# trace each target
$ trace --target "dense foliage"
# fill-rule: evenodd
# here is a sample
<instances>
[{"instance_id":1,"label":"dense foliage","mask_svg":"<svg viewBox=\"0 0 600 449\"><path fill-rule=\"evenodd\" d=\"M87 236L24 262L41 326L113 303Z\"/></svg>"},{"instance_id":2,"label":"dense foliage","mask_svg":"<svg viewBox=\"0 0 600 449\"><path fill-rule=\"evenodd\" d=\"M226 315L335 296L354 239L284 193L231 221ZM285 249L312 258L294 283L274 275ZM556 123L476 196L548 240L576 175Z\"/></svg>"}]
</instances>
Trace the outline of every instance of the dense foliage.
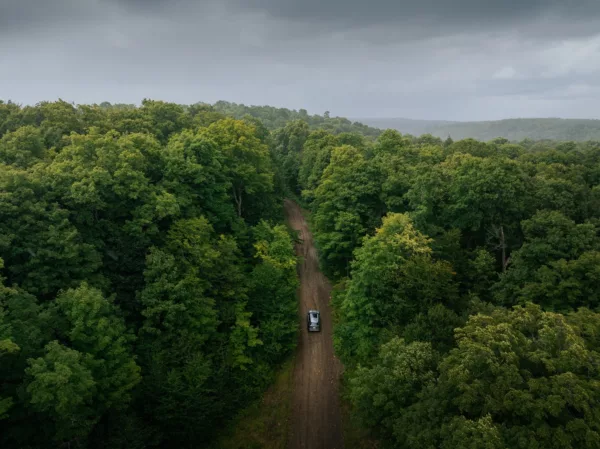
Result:
<instances>
[{"instance_id":1,"label":"dense foliage","mask_svg":"<svg viewBox=\"0 0 600 449\"><path fill-rule=\"evenodd\" d=\"M268 386L274 371L295 346L297 332L296 267L292 235L282 223L282 185L270 135L259 122L229 118L208 107L188 107L147 100L139 108L126 105L74 106L61 101L22 107L9 103L0 103L0 446L4 448L91 448L206 447L221 427Z\"/></svg>"},{"instance_id":2,"label":"dense foliage","mask_svg":"<svg viewBox=\"0 0 600 449\"><path fill-rule=\"evenodd\" d=\"M382 133L380 129L370 127L358 122L353 122L343 117L330 117L330 113L327 110L322 116L318 115L310 115L304 108L297 111L284 108L277 108L270 106L250 106L222 101L218 101L213 106L216 111L240 119L249 116L259 119L267 128L273 130L284 127L291 121L300 120L308 124L311 129L324 129L333 133L352 132L359 133L365 136L376 137Z\"/></svg>"},{"instance_id":3,"label":"dense foliage","mask_svg":"<svg viewBox=\"0 0 600 449\"><path fill-rule=\"evenodd\" d=\"M517 146L501 138L485 143L471 139L442 141L430 135L413 138L388 129L374 143L341 141L339 136L320 131L310 132L296 158L297 172L285 177L312 210L311 219L324 271L338 283L333 297L336 315L335 348L345 365L345 392L356 413L385 447L418 449L493 448L600 448L600 384L598 336L600 332L600 177L600 144L527 142Z\"/></svg>"},{"instance_id":4,"label":"dense foliage","mask_svg":"<svg viewBox=\"0 0 600 449\"><path fill-rule=\"evenodd\" d=\"M267 107L250 107L223 102L186 106L147 100L140 106L110 104L74 106L61 101L26 107L0 102L0 446L10 448L78 447L83 448L209 447L216 431L267 386L274 370L294 348L297 333L296 268L292 237L282 222L281 206L284 195L296 196L308 209L323 269L334 282L335 348L345 366L344 391L355 413L385 447L420 449L599 448L600 438L600 143L494 139L487 142L374 130L348 120Z\"/></svg>"}]
</instances>

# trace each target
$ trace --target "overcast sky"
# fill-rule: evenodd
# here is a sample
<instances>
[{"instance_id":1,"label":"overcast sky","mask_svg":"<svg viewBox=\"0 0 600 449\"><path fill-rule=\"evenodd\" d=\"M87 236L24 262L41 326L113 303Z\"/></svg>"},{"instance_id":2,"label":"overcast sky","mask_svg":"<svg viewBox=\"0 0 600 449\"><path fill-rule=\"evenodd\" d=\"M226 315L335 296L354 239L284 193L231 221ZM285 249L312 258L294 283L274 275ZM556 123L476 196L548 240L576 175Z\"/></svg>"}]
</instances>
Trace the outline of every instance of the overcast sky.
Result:
<instances>
[{"instance_id":1,"label":"overcast sky","mask_svg":"<svg viewBox=\"0 0 600 449\"><path fill-rule=\"evenodd\" d=\"M552 117L600 118L600 0L167 0L0 0L0 98L26 104L59 98L77 103L112 102L139 103L144 97L182 103L214 102L220 99L249 104L265 104L352 117L397 117L458 120L483 120L516 117Z\"/></svg>"}]
</instances>

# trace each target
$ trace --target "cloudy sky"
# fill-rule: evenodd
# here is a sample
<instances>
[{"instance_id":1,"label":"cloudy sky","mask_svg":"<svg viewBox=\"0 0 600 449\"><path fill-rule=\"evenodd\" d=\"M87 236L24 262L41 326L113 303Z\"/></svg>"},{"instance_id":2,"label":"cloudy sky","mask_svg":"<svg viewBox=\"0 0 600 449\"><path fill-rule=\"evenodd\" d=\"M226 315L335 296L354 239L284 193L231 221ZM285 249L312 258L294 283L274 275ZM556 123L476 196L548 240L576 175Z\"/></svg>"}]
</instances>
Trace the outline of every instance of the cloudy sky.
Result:
<instances>
[{"instance_id":1,"label":"cloudy sky","mask_svg":"<svg viewBox=\"0 0 600 449\"><path fill-rule=\"evenodd\" d=\"M77 103L112 102L139 103L144 97L184 103L213 102L220 99L249 104L265 104L352 117L397 117L458 120L483 120L516 117L555 117L600 118L600 0L145 0L0 0L0 98L26 104L60 98Z\"/></svg>"}]
</instances>

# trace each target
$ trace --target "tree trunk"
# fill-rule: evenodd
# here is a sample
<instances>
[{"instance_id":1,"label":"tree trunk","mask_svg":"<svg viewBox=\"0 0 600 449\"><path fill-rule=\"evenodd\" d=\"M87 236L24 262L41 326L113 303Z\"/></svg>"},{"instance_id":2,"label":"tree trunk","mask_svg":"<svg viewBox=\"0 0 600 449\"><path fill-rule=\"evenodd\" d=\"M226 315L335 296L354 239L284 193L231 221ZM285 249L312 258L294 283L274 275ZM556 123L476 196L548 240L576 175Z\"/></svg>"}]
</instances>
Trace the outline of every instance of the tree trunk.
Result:
<instances>
[{"instance_id":1,"label":"tree trunk","mask_svg":"<svg viewBox=\"0 0 600 449\"><path fill-rule=\"evenodd\" d=\"M507 245L503 225L491 225L491 227L488 231L488 243L493 244L495 250L501 250L501 257L502 271L506 272L508 266L511 258L506 254L507 250Z\"/></svg>"},{"instance_id":2,"label":"tree trunk","mask_svg":"<svg viewBox=\"0 0 600 449\"><path fill-rule=\"evenodd\" d=\"M237 207L237 211L238 217L241 217L242 213L242 193L241 188L238 192L234 186L233 191L234 199L236 203Z\"/></svg>"},{"instance_id":3,"label":"tree trunk","mask_svg":"<svg viewBox=\"0 0 600 449\"><path fill-rule=\"evenodd\" d=\"M501 225L499 230L500 238L500 242L502 253L502 268L503 272L506 272L507 267L510 260L510 256L508 259L506 256L506 244L503 226Z\"/></svg>"}]
</instances>

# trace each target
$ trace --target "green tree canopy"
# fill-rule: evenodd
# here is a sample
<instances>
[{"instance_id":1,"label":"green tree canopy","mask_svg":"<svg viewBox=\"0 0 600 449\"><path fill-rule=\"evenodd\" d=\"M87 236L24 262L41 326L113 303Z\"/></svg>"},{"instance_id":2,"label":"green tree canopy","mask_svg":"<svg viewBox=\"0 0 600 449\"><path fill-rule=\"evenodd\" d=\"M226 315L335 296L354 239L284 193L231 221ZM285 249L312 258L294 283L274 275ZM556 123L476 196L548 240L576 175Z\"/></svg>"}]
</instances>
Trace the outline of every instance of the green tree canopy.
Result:
<instances>
[{"instance_id":1,"label":"green tree canopy","mask_svg":"<svg viewBox=\"0 0 600 449\"><path fill-rule=\"evenodd\" d=\"M336 349L345 362L364 361L373 356L376 346L391 335L397 335L420 313L427 313L428 308L438 304L456 305L457 293L453 280L452 268L448 263L434 260L431 255L431 240L416 230L406 214L391 214L384 218L382 227L377 230L375 236L365 238L362 246L356 250L350 281L340 300L341 322L336 329Z\"/></svg>"},{"instance_id":2,"label":"green tree canopy","mask_svg":"<svg viewBox=\"0 0 600 449\"><path fill-rule=\"evenodd\" d=\"M347 274L353 251L359 244L362 235L374 228L379 222L378 214L381 210L379 199L378 173L358 149L350 146L341 146L332 150L331 161L324 172L319 186L315 191L313 223L318 247L325 272L334 278Z\"/></svg>"}]
</instances>

